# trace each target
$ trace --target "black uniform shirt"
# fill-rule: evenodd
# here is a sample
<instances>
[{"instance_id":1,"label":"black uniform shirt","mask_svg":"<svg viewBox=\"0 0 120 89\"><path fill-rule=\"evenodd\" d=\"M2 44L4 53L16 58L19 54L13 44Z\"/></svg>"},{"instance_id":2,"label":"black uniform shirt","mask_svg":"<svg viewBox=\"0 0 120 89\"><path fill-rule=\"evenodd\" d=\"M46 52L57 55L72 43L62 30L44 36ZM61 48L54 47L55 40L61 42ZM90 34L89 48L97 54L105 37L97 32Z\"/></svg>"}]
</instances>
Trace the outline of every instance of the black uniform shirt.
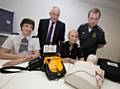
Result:
<instances>
[{"instance_id":1,"label":"black uniform shirt","mask_svg":"<svg viewBox=\"0 0 120 89\"><path fill-rule=\"evenodd\" d=\"M106 42L103 30L98 26L97 25L89 32L88 24L83 24L85 25L81 25L78 30L78 32L80 36L79 40L80 38L80 44L81 48L91 50L97 51L96 50L98 46L98 44L106 44Z\"/></svg>"}]
</instances>

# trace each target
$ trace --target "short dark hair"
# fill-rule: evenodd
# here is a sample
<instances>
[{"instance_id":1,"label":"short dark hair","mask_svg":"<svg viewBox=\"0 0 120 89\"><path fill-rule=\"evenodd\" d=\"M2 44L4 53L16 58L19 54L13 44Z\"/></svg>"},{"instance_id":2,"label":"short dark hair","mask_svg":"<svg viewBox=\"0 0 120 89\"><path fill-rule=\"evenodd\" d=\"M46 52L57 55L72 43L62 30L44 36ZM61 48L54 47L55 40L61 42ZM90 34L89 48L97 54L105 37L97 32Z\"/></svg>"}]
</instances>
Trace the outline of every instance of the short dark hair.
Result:
<instances>
[{"instance_id":1,"label":"short dark hair","mask_svg":"<svg viewBox=\"0 0 120 89\"><path fill-rule=\"evenodd\" d=\"M29 24L33 26L33 31L34 29L35 24L34 20L28 18L24 18L21 22L20 25L22 28L23 24Z\"/></svg>"},{"instance_id":2,"label":"short dark hair","mask_svg":"<svg viewBox=\"0 0 120 89\"><path fill-rule=\"evenodd\" d=\"M91 12L95 13L99 13L99 19L101 17L101 13L100 9L96 8L91 9L88 13L88 18Z\"/></svg>"}]
</instances>

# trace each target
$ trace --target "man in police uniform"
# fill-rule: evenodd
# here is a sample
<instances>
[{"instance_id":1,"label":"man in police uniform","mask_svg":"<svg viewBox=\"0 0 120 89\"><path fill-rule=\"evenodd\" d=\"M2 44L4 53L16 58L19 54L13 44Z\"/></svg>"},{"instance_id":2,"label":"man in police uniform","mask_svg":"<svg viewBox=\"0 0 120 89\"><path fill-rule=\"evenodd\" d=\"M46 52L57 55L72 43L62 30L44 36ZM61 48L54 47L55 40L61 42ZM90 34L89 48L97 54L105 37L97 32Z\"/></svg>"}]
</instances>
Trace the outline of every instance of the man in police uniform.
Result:
<instances>
[{"instance_id":1,"label":"man in police uniform","mask_svg":"<svg viewBox=\"0 0 120 89\"><path fill-rule=\"evenodd\" d=\"M104 46L106 43L104 32L101 27L100 28L97 24L101 16L101 13L99 9L98 8L94 8L90 10L88 14L88 23L84 24L81 25L78 29L80 44L80 45L82 49L85 60L86 60L89 54L96 54L96 52L97 48L101 48L104 47Z\"/></svg>"},{"instance_id":2,"label":"man in police uniform","mask_svg":"<svg viewBox=\"0 0 120 89\"><path fill-rule=\"evenodd\" d=\"M29 61L40 56L39 51L40 50L39 39L36 38L32 38L31 34L34 29L34 24L35 24L33 20L26 18L24 18L21 23L20 25L21 29L21 31L20 35L12 35L5 41L0 49L0 59L8 60L12 60L8 62L3 65L4 66L11 66L21 63L28 61Z\"/></svg>"}]
</instances>

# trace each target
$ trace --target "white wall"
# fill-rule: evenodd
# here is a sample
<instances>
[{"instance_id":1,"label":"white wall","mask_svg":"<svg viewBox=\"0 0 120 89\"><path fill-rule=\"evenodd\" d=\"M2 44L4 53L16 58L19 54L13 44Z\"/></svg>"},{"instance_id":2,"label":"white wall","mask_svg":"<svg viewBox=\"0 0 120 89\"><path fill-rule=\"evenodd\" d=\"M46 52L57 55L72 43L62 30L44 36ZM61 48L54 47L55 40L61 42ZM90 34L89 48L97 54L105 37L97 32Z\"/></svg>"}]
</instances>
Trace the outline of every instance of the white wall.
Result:
<instances>
[{"instance_id":1,"label":"white wall","mask_svg":"<svg viewBox=\"0 0 120 89\"><path fill-rule=\"evenodd\" d=\"M60 7L61 11L60 20L61 20L66 23L66 33L67 34L70 28L74 28L77 29L80 24L87 22L87 14L90 9L94 7L96 7L100 8L102 12L102 16L99 22L99 24L104 30L106 34L107 45L103 48L98 50L98 51L97 55L100 56L115 59L120 59L120 49L119 45L120 45L119 39L120 35L119 37L120 29L119 31L120 21L120 13L114 11L108 8L107 8L100 6L95 5L88 3L82 1L84 0L1 0L0 3L0 7L10 10L15 12L14 21L14 32L18 32L20 31L19 24L20 22L24 17L28 17L34 19L36 24L34 33L32 34L36 35L37 34L37 30L39 21L39 19L44 18L50 17L49 16L49 11L53 5ZM66 35L66 39L67 39L67 35Z\"/></svg>"}]
</instances>

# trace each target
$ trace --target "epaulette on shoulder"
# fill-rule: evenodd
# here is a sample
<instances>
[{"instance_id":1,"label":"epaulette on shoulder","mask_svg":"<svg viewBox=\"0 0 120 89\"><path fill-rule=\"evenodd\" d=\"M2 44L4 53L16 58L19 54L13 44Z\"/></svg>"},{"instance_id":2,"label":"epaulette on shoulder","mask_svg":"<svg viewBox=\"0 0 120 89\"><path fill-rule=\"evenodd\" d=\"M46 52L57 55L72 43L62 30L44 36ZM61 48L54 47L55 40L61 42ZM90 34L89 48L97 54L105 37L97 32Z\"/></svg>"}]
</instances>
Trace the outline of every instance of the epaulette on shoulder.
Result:
<instances>
[{"instance_id":1,"label":"epaulette on shoulder","mask_svg":"<svg viewBox=\"0 0 120 89\"><path fill-rule=\"evenodd\" d=\"M38 38L38 36L32 36L32 38Z\"/></svg>"},{"instance_id":2,"label":"epaulette on shoulder","mask_svg":"<svg viewBox=\"0 0 120 89\"><path fill-rule=\"evenodd\" d=\"M85 22L84 24L79 25L82 26L80 27L87 25Z\"/></svg>"},{"instance_id":3,"label":"epaulette on shoulder","mask_svg":"<svg viewBox=\"0 0 120 89\"><path fill-rule=\"evenodd\" d=\"M83 23L85 24L81 24L79 28L80 28L83 29L81 28L86 29L87 27L87 23Z\"/></svg>"},{"instance_id":4,"label":"epaulette on shoulder","mask_svg":"<svg viewBox=\"0 0 120 89\"><path fill-rule=\"evenodd\" d=\"M11 33L11 35L19 35L19 33Z\"/></svg>"},{"instance_id":5,"label":"epaulette on shoulder","mask_svg":"<svg viewBox=\"0 0 120 89\"><path fill-rule=\"evenodd\" d=\"M99 26L96 27L101 31L104 32L102 28Z\"/></svg>"}]
</instances>

